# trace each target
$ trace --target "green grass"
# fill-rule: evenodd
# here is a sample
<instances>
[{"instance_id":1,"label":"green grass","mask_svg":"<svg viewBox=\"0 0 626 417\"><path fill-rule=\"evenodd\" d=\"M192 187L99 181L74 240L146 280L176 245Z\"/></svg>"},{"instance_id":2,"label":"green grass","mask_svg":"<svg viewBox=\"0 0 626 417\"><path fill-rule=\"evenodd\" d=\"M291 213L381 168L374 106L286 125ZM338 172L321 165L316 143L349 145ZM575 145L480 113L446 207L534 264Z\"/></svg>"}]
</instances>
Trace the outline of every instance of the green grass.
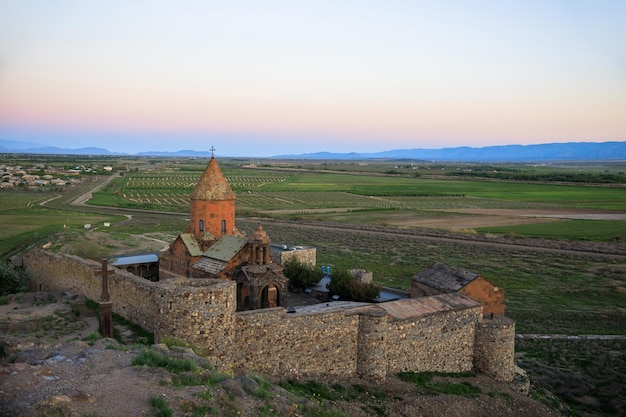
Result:
<instances>
[{"instance_id":1,"label":"green grass","mask_svg":"<svg viewBox=\"0 0 626 417\"><path fill-rule=\"evenodd\" d=\"M494 200L551 204L564 207L576 207L618 209L626 208L626 194L621 188L515 182L500 182L477 180L433 179L372 175L357 175L317 172L291 173L275 172L272 177L267 171L248 171L246 176L230 175L224 170L231 183L231 187L237 192L244 205L249 205L247 193L252 192L272 198L272 193L320 193L331 194L340 193L364 197L464 197ZM180 173L142 173L130 174L115 181L94 195L91 204L118 207L138 207L161 210L177 210L188 205L188 197L200 173ZM318 200L327 204L328 200Z\"/></svg>"},{"instance_id":2,"label":"green grass","mask_svg":"<svg viewBox=\"0 0 626 417\"><path fill-rule=\"evenodd\" d=\"M169 407L165 398L158 396L151 395L149 398L149 401L155 412L155 417L172 417L174 414L173 410Z\"/></svg>"},{"instance_id":3,"label":"green grass","mask_svg":"<svg viewBox=\"0 0 626 417\"><path fill-rule=\"evenodd\" d=\"M181 359L169 358L151 350L145 350L132 360L132 365L145 365L151 367L161 367L173 373L178 373L197 370L198 366L194 361L187 359Z\"/></svg>"},{"instance_id":4,"label":"green grass","mask_svg":"<svg viewBox=\"0 0 626 417\"><path fill-rule=\"evenodd\" d=\"M336 382L330 386L324 383L312 380L306 381L287 380L281 382L279 385L288 391L300 396L302 396L317 400L334 401L352 401L369 402L373 401L378 402L384 401L387 397L386 393L374 387L368 387L358 384L344 386Z\"/></svg>"},{"instance_id":5,"label":"green grass","mask_svg":"<svg viewBox=\"0 0 626 417\"><path fill-rule=\"evenodd\" d=\"M563 220L554 222L500 227L489 227L477 228L476 230L481 233L507 234L514 233L528 237L550 239L601 241L609 240L622 241L626 241L626 221L622 220Z\"/></svg>"},{"instance_id":6,"label":"green grass","mask_svg":"<svg viewBox=\"0 0 626 417\"><path fill-rule=\"evenodd\" d=\"M71 230L84 230L84 224L91 224L95 226L102 225L102 222L114 220L119 217L98 215L86 213L50 209L35 206L22 209L0 210L0 257L7 257L34 244L43 244L56 233Z\"/></svg>"},{"instance_id":7,"label":"green grass","mask_svg":"<svg viewBox=\"0 0 626 417\"><path fill-rule=\"evenodd\" d=\"M547 389L564 401L577 416L588 415L623 415L626 411L626 387L623 376L626 369L626 342L622 340L599 340L517 339L516 344L516 362L527 371L535 389L532 396L553 406L556 398L542 394Z\"/></svg>"},{"instance_id":8,"label":"green grass","mask_svg":"<svg viewBox=\"0 0 626 417\"><path fill-rule=\"evenodd\" d=\"M396 376L403 381L407 382L411 382L418 386L425 394L437 395L439 394L458 395L473 398L481 394L481 389L466 381L458 383L432 380L434 376L439 377L453 377L457 378L461 377L465 378L475 376L471 373L453 374L439 373L423 372L419 373L413 372L401 372Z\"/></svg>"}]
</instances>

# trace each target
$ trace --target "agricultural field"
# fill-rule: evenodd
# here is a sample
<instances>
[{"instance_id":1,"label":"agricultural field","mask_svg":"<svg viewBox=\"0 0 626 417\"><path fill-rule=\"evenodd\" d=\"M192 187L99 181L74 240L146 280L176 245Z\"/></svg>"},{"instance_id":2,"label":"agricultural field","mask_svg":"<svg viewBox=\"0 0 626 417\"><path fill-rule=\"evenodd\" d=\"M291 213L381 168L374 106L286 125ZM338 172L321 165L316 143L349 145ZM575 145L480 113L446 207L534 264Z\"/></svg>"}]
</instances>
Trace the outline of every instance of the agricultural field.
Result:
<instances>
[{"instance_id":1,"label":"agricultural field","mask_svg":"<svg viewBox=\"0 0 626 417\"><path fill-rule=\"evenodd\" d=\"M119 219L119 216L106 216L76 211L59 210L42 207L38 204L54 196L41 193L28 193L22 194L13 193L9 194L2 194L0 200L0 229L2 238L0 240L0 254L4 257L10 256L26 249L36 242L41 243L51 239L56 233L67 232L74 230L84 230L86 224L92 227L102 226L104 223Z\"/></svg>"},{"instance_id":2,"label":"agricultural field","mask_svg":"<svg viewBox=\"0 0 626 417\"><path fill-rule=\"evenodd\" d=\"M516 182L444 177L435 178L411 175L387 175L378 171L345 173L334 171L273 167L256 167L246 168L226 163L221 167L237 196L237 212L239 216L256 216L295 220L316 220L363 224L374 224L401 227L433 228L452 231L471 230L478 233L511 234L548 238L552 232L556 238L603 240L608 241L626 238L626 186L611 184L582 185L575 183ZM188 206L188 197L201 174L201 165L174 169L170 166L161 171L154 167L150 170L126 173L95 194L88 204L94 205L185 213Z\"/></svg>"}]
</instances>

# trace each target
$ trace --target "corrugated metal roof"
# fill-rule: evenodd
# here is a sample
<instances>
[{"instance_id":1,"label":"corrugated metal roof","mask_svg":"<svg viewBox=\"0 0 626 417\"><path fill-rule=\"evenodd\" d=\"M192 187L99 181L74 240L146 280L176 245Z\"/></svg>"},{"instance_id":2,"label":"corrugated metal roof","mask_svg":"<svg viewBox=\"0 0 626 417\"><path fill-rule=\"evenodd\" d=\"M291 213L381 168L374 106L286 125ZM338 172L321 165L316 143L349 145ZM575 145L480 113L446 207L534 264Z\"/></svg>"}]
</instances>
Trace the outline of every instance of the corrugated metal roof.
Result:
<instances>
[{"instance_id":1,"label":"corrugated metal roof","mask_svg":"<svg viewBox=\"0 0 626 417\"><path fill-rule=\"evenodd\" d=\"M203 256L227 262L241 250L247 244L247 239L230 235L225 235L217 242L209 248L203 253Z\"/></svg>"},{"instance_id":2,"label":"corrugated metal roof","mask_svg":"<svg viewBox=\"0 0 626 417\"><path fill-rule=\"evenodd\" d=\"M145 263L157 263L159 259L157 253L145 253L147 254L125 255L111 258L108 263L113 266L120 266L136 264Z\"/></svg>"},{"instance_id":3,"label":"corrugated metal roof","mask_svg":"<svg viewBox=\"0 0 626 417\"><path fill-rule=\"evenodd\" d=\"M455 267L444 264L439 262L435 262L424 270L412 277L413 280L439 290L449 292L456 292L481 275Z\"/></svg>"},{"instance_id":4,"label":"corrugated metal roof","mask_svg":"<svg viewBox=\"0 0 626 417\"><path fill-rule=\"evenodd\" d=\"M481 304L462 294L452 293L454 294L443 294L435 296L404 300L393 301L376 305L386 310L391 319L400 320L425 316L441 312L472 308L481 306Z\"/></svg>"}]
</instances>

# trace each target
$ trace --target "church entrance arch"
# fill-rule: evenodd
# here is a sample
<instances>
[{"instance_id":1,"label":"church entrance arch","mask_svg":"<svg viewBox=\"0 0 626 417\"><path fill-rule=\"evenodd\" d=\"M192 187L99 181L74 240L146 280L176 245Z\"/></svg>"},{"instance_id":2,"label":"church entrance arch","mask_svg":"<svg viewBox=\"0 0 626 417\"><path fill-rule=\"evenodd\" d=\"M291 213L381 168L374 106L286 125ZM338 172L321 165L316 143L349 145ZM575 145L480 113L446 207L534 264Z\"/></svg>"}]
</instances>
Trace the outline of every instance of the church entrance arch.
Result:
<instances>
[{"instance_id":1,"label":"church entrance arch","mask_svg":"<svg viewBox=\"0 0 626 417\"><path fill-rule=\"evenodd\" d=\"M280 306L279 299L280 301L279 294L279 289L273 284L271 283L264 287L261 293L261 304L262 308L271 308Z\"/></svg>"},{"instance_id":2,"label":"church entrance arch","mask_svg":"<svg viewBox=\"0 0 626 417\"><path fill-rule=\"evenodd\" d=\"M237 311L251 310L250 299L250 291L247 285L242 283L237 283Z\"/></svg>"}]
</instances>

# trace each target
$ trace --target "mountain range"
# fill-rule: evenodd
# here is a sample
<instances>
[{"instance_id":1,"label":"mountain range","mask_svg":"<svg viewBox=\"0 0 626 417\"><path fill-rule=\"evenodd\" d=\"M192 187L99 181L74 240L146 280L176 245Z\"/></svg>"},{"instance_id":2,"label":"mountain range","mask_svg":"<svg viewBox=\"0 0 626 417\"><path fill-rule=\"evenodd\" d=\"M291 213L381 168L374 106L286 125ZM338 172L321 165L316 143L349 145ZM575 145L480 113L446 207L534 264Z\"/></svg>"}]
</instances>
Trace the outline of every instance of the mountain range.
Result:
<instances>
[{"instance_id":1,"label":"mountain range","mask_svg":"<svg viewBox=\"0 0 626 417\"><path fill-rule=\"evenodd\" d=\"M459 162L536 162L559 161L585 161L626 160L626 141L620 142L582 142L552 143L529 145L508 145L481 147L459 147L435 149L416 148L412 149L400 149L369 153L341 153L323 152L299 154L278 155L271 158L280 159L321 159L352 160L380 159L391 160L415 160ZM0 140L0 153L49 154L78 155L125 156L193 157L208 157L212 153L205 151L183 150L172 152L149 151L132 154L112 152L102 148L90 147L70 149L46 146L32 143L4 140Z\"/></svg>"}]
</instances>

